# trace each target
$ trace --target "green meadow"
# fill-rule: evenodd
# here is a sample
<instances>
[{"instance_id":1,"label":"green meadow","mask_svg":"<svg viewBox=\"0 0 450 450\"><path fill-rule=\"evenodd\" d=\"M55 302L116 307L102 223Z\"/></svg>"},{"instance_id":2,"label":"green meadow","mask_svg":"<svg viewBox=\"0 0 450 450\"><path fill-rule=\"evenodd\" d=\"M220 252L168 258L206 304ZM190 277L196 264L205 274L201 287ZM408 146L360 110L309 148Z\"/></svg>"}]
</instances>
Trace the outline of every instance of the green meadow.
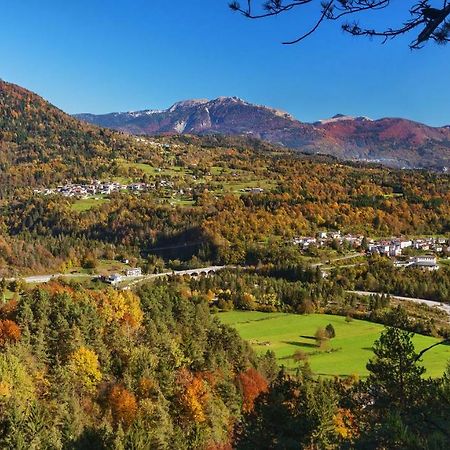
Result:
<instances>
[{"instance_id":1,"label":"green meadow","mask_svg":"<svg viewBox=\"0 0 450 450\"><path fill-rule=\"evenodd\" d=\"M100 206L105 203L109 202L109 200L105 198L99 197L95 197L97 198L93 198L77 199L72 205L72 209L77 212L84 212Z\"/></svg>"},{"instance_id":2,"label":"green meadow","mask_svg":"<svg viewBox=\"0 0 450 450\"><path fill-rule=\"evenodd\" d=\"M236 328L243 339L249 342L257 353L264 353L268 350L274 351L280 364L289 369L295 369L298 365L291 356L298 350L308 354L308 360L314 373L318 375L327 376L339 375L344 376L356 374L362 377L367 376L366 363L373 356L372 349L374 341L378 338L384 327L380 325L365 321L355 320L347 322L344 317L318 314L304 315L239 311L218 313L219 319L224 323ZM437 377L442 375L450 358L450 346L441 345L424 354L423 363L427 369L426 375ZM336 337L330 340L324 350L318 347L314 336L318 328L325 328L328 324L332 324L336 333ZM413 339L417 352L437 342L435 338L419 335L415 335Z\"/></svg>"}]
</instances>

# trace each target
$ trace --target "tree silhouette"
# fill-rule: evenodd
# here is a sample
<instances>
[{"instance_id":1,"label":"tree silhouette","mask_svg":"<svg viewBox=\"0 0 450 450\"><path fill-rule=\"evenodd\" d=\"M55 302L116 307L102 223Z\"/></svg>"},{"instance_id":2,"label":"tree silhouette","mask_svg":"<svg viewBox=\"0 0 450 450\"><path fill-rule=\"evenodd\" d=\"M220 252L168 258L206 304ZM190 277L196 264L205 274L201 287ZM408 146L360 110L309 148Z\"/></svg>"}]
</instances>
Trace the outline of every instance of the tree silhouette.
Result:
<instances>
[{"instance_id":1,"label":"tree silhouette","mask_svg":"<svg viewBox=\"0 0 450 450\"><path fill-rule=\"evenodd\" d=\"M246 0L244 5L235 0L229 3L231 9L238 12L251 19L260 19L275 16L303 9L304 13L308 13L316 7L316 17L307 30L294 39L282 43L287 44L296 44L316 32L325 21L340 21L343 31L355 36L381 37L384 43L389 39L409 33L415 33L415 37L409 46L413 49L419 49L429 41L434 41L439 44L444 44L450 41L450 2L446 0L436 0L437 7L432 7L428 0L413 0L405 3L410 3L404 7L408 17L400 23L392 26L388 25L380 29L360 24L357 19L365 14L385 10L386 15L391 14L393 2L389 0L324 0L320 1L312 0Z\"/></svg>"}]
</instances>

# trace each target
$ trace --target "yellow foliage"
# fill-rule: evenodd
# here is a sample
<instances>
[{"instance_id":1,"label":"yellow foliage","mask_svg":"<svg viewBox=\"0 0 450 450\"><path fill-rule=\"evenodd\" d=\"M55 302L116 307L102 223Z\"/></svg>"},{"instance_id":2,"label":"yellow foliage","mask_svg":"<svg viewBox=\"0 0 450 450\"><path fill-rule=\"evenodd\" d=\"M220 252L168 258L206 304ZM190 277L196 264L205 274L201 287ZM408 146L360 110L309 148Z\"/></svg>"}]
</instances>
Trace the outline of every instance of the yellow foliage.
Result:
<instances>
[{"instance_id":1,"label":"yellow foliage","mask_svg":"<svg viewBox=\"0 0 450 450\"><path fill-rule=\"evenodd\" d=\"M154 380L146 377L144 377L140 379L138 389L139 396L142 398L149 398L152 394L157 393L157 386Z\"/></svg>"},{"instance_id":2,"label":"yellow foliage","mask_svg":"<svg viewBox=\"0 0 450 450\"><path fill-rule=\"evenodd\" d=\"M212 290L208 290L208 291L205 295L205 297L209 304L210 303L216 298L214 297L216 297L214 292Z\"/></svg>"},{"instance_id":3,"label":"yellow foliage","mask_svg":"<svg viewBox=\"0 0 450 450\"><path fill-rule=\"evenodd\" d=\"M9 398L11 394L10 384L4 381L1 381L0 384L0 397Z\"/></svg>"},{"instance_id":4,"label":"yellow foliage","mask_svg":"<svg viewBox=\"0 0 450 450\"><path fill-rule=\"evenodd\" d=\"M46 375L44 371L38 371L34 373L34 383L38 392L40 396L43 396L48 395L49 391L50 391L51 385L50 381L47 379L45 375Z\"/></svg>"},{"instance_id":5,"label":"yellow foliage","mask_svg":"<svg viewBox=\"0 0 450 450\"><path fill-rule=\"evenodd\" d=\"M71 354L69 361L69 369L80 384L88 391L94 390L102 378L97 355L91 350L85 347L81 347Z\"/></svg>"},{"instance_id":6,"label":"yellow foliage","mask_svg":"<svg viewBox=\"0 0 450 450\"><path fill-rule=\"evenodd\" d=\"M29 374L24 364L16 356L6 353L0 353L0 401L3 400L13 399L15 403L21 407L25 407L27 403L35 398L35 389L32 378Z\"/></svg>"},{"instance_id":7,"label":"yellow foliage","mask_svg":"<svg viewBox=\"0 0 450 450\"><path fill-rule=\"evenodd\" d=\"M139 297L131 291L119 291L111 290L100 294L98 304L101 314L108 323L119 322L126 323L133 328L137 328L141 325L143 318L143 313L141 309Z\"/></svg>"}]
</instances>

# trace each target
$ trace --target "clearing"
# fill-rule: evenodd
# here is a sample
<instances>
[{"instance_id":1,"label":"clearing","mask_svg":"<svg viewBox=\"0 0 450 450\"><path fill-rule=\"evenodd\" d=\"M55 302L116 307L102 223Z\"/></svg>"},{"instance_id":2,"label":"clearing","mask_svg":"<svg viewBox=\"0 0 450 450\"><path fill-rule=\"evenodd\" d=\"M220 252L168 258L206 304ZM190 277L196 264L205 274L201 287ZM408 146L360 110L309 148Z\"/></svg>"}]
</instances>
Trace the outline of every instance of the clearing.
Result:
<instances>
[{"instance_id":1,"label":"clearing","mask_svg":"<svg viewBox=\"0 0 450 450\"><path fill-rule=\"evenodd\" d=\"M344 317L318 314L304 315L281 313L267 313L248 311L231 311L218 314L219 319L224 323L236 328L243 339L249 342L257 353L264 353L268 350L274 351L280 364L290 369L295 369L298 365L291 356L299 350L309 355L309 362L314 373L318 375L329 376L337 375L344 376L356 374L363 377L367 375L366 364L369 359L373 357L372 346L384 328L382 325L360 320L353 320L348 323ZM431 350L423 358L423 363L427 369L426 375L436 377L442 375L450 358L450 346L441 345ZM332 324L336 333L336 337L330 340L326 350L321 350L317 345L314 336L318 327L325 328L327 324ZM437 342L435 338L419 335L415 335L413 339L417 352Z\"/></svg>"}]
</instances>

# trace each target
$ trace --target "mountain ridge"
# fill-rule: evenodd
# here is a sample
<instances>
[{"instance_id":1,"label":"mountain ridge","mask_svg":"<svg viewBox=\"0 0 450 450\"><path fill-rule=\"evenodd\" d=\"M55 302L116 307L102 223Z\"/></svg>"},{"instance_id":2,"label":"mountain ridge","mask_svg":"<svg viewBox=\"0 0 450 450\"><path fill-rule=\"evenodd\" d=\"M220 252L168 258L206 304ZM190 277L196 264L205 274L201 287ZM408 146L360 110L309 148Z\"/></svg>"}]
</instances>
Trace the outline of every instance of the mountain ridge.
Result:
<instances>
[{"instance_id":1,"label":"mountain ridge","mask_svg":"<svg viewBox=\"0 0 450 450\"><path fill-rule=\"evenodd\" d=\"M3 156L10 161L18 159L31 161L42 154L46 158L78 158L80 154L104 156L105 147L116 147L114 135L91 125L138 135L170 135L179 134L245 136L311 154L326 154L345 160L381 163L394 168L422 168L446 172L450 164L450 126L433 127L402 118L385 118L374 120L364 117L353 117L340 114L331 119L313 123L301 122L285 112L261 105L254 105L237 97L220 97L213 100L197 99L178 102L165 110L149 110L101 115L87 114L70 116L38 95L17 85L0 81L0 141L14 141L27 147L27 154ZM56 133L57 128L63 133Z\"/></svg>"},{"instance_id":2,"label":"mountain ridge","mask_svg":"<svg viewBox=\"0 0 450 450\"><path fill-rule=\"evenodd\" d=\"M164 110L149 110L104 114L78 114L74 117L92 124L133 134L218 134L251 136L275 144L311 153L324 153L348 160L372 161L399 168L430 168L436 170L443 170L450 165L450 126L434 127L403 118L389 118L373 119L363 116L354 117L341 114L314 122L302 122L286 112L262 105L256 105L236 97L220 97L212 100L194 99L181 101Z\"/></svg>"}]
</instances>

